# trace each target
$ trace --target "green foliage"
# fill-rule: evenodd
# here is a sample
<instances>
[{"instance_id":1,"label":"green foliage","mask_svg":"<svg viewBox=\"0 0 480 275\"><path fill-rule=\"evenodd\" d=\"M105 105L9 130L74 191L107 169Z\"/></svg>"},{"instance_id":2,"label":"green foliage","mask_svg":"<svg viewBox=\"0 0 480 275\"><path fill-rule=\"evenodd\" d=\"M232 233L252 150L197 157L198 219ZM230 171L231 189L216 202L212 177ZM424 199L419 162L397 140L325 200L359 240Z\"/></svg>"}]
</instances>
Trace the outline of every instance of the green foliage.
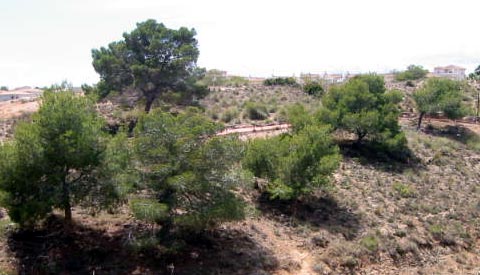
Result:
<instances>
[{"instance_id":1,"label":"green foliage","mask_svg":"<svg viewBox=\"0 0 480 275\"><path fill-rule=\"evenodd\" d=\"M318 118L323 122L331 125L336 129L347 131L356 135L358 143L367 138L375 143L379 144L381 148L391 150L402 150L406 144L406 139L400 129L398 122L399 109L397 105L402 96L397 92L393 91L386 93L383 77L372 74L368 75L361 75L349 80L346 84L332 87L330 91L322 99L323 107L318 114Z\"/></svg>"},{"instance_id":2,"label":"green foliage","mask_svg":"<svg viewBox=\"0 0 480 275\"><path fill-rule=\"evenodd\" d=\"M131 199L130 202L130 208L135 218L151 223L160 223L168 217L168 206L157 201L150 199Z\"/></svg>"},{"instance_id":3,"label":"green foliage","mask_svg":"<svg viewBox=\"0 0 480 275\"><path fill-rule=\"evenodd\" d=\"M468 77L469 79L474 80L480 80L480 65L478 66L477 66L475 70L473 71L475 72L470 73Z\"/></svg>"},{"instance_id":4,"label":"green foliage","mask_svg":"<svg viewBox=\"0 0 480 275\"><path fill-rule=\"evenodd\" d=\"M258 139L250 141L246 155L243 162L244 166L254 173L255 176L269 179L269 184L267 187L267 191L272 199L292 199L304 194L309 194L314 188L319 187L328 183L330 175L338 166L340 159L338 146L334 146L331 139L329 127L317 125L306 124L292 135L288 134L267 139Z\"/></svg>"},{"instance_id":5,"label":"green foliage","mask_svg":"<svg viewBox=\"0 0 480 275\"><path fill-rule=\"evenodd\" d=\"M308 94L311 95L315 96L319 96L323 95L324 91L322 84L318 82L307 82L303 87L303 91Z\"/></svg>"},{"instance_id":6,"label":"green foliage","mask_svg":"<svg viewBox=\"0 0 480 275\"><path fill-rule=\"evenodd\" d=\"M379 241L377 237L373 235L368 235L360 240L360 244L364 247L371 252L374 252L378 250L379 245Z\"/></svg>"},{"instance_id":7,"label":"green foliage","mask_svg":"<svg viewBox=\"0 0 480 275\"><path fill-rule=\"evenodd\" d=\"M402 91L394 89L387 92L386 92L384 96L386 101L394 104L398 104L401 102L402 102L404 95Z\"/></svg>"},{"instance_id":8,"label":"green foliage","mask_svg":"<svg viewBox=\"0 0 480 275\"><path fill-rule=\"evenodd\" d=\"M99 83L99 84L91 86L87 84L82 84L81 87L82 91L84 92L86 96L95 97L93 98L101 99L105 98L108 94L108 89L105 89L101 88L101 83Z\"/></svg>"},{"instance_id":9,"label":"green foliage","mask_svg":"<svg viewBox=\"0 0 480 275\"><path fill-rule=\"evenodd\" d=\"M230 122L238 116L239 112L237 108L235 107L230 107L222 114L221 119L223 122L228 123Z\"/></svg>"},{"instance_id":10,"label":"green foliage","mask_svg":"<svg viewBox=\"0 0 480 275\"><path fill-rule=\"evenodd\" d=\"M60 85L44 92L41 105L38 112L33 115L32 122L20 124L16 129L13 141L7 143L0 148L0 188L5 194L1 204L8 209L11 219L23 225L31 225L51 212L53 208L59 208L65 210L66 220L71 219L71 204L80 202L89 197L93 192L97 198L115 195L105 191L115 188L102 188L103 182L99 180L96 168L102 164L105 141L101 132L103 121L96 113L93 100L88 97L79 96L70 91L61 91L68 88L64 85Z\"/></svg>"},{"instance_id":11,"label":"green foliage","mask_svg":"<svg viewBox=\"0 0 480 275\"><path fill-rule=\"evenodd\" d=\"M432 78L427 80L426 84L419 90L414 93L413 97L420 115L418 125L420 129L423 116L426 115L434 115L442 113L448 118L453 119L460 118L464 116L466 112L466 108L462 101L463 95L462 86L460 82L444 78Z\"/></svg>"},{"instance_id":12,"label":"green foliage","mask_svg":"<svg viewBox=\"0 0 480 275\"><path fill-rule=\"evenodd\" d=\"M444 232L444 228L439 224L433 224L428 228L430 233L437 239L440 239Z\"/></svg>"},{"instance_id":13,"label":"green foliage","mask_svg":"<svg viewBox=\"0 0 480 275\"><path fill-rule=\"evenodd\" d=\"M242 146L234 136L216 137L215 133L222 127L207 119L195 109L190 109L185 113L174 115L156 110L151 113L140 118L136 131L135 145L137 156L141 166L139 168L148 184L148 188L155 192L159 203L166 206L168 214L162 226L175 225L197 231L212 227L221 222L243 218L243 204L233 191L245 180L232 168L242 155Z\"/></svg>"},{"instance_id":14,"label":"green foliage","mask_svg":"<svg viewBox=\"0 0 480 275\"><path fill-rule=\"evenodd\" d=\"M421 79L425 77L428 73L428 70L424 69L422 66L413 65L409 65L411 66L408 66L406 71L398 73L394 76L397 81L414 80Z\"/></svg>"},{"instance_id":15,"label":"green foliage","mask_svg":"<svg viewBox=\"0 0 480 275\"><path fill-rule=\"evenodd\" d=\"M8 91L9 90L7 86L0 86L0 90L3 91Z\"/></svg>"},{"instance_id":16,"label":"green foliage","mask_svg":"<svg viewBox=\"0 0 480 275\"><path fill-rule=\"evenodd\" d=\"M109 208L125 201L128 194L132 193L136 189L141 187L140 176L134 167L133 160L134 152L125 132L119 132L108 140L101 156L101 162L92 174L95 176L97 184L93 186L91 191L85 195L82 205L86 207L93 207L92 210ZM103 194L106 196L98 196L98 194Z\"/></svg>"},{"instance_id":17,"label":"green foliage","mask_svg":"<svg viewBox=\"0 0 480 275\"><path fill-rule=\"evenodd\" d=\"M122 92L132 86L142 92L146 101L145 112L149 111L154 101L159 97L169 92L180 93L180 97L201 96L206 93L206 88L198 85L197 81L204 77L205 71L197 69L196 64L199 53L197 42L195 38L196 33L194 29L181 28L177 30L169 29L162 24L151 19L137 24L137 28L131 32L123 34L124 40L110 43L107 48L92 49L93 65L96 72L100 74L100 81L98 85L99 94L104 95L112 91Z\"/></svg>"},{"instance_id":18,"label":"green foliage","mask_svg":"<svg viewBox=\"0 0 480 275\"><path fill-rule=\"evenodd\" d=\"M314 119L312 115L305 109L303 105L299 104L295 104L293 105L288 107L286 113L287 119L290 124L291 124L293 132L297 132L301 130L307 126L308 125L310 125L314 123Z\"/></svg>"},{"instance_id":19,"label":"green foliage","mask_svg":"<svg viewBox=\"0 0 480 275\"><path fill-rule=\"evenodd\" d=\"M248 118L252 120L263 120L268 118L269 117L269 113L267 108L264 104L256 102L246 102L244 107L245 109L245 113Z\"/></svg>"},{"instance_id":20,"label":"green foliage","mask_svg":"<svg viewBox=\"0 0 480 275\"><path fill-rule=\"evenodd\" d=\"M409 185L397 182L395 182L392 187L401 197L405 198L414 197L415 195L415 190Z\"/></svg>"},{"instance_id":21,"label":"green foliage","mask_svg":"<svg viewBox=\"0 0 480 275\"><path fill-rule=\"evenodd\" d=\"M267 86L272 86L276 85L283 86L298 86L298 83L297 83L295 78L293 77L277 77L275 78L269 78L264 81L264 85Z\"/></svg>"}]
</instances>

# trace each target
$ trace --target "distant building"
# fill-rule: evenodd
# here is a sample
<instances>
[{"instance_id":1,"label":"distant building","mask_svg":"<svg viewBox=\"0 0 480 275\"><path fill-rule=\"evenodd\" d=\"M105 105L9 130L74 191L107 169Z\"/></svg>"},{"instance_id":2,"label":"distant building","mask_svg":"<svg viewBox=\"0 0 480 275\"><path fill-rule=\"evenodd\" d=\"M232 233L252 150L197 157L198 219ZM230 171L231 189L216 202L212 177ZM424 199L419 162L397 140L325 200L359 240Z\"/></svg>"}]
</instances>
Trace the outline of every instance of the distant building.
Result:
<instances>
[{"instance_id":1,"label":"distant building","mask_svg":"<svg viewBox=\"0 0 480 275\"><path fill-rule=\"evenodd\" d=\"M302 73L301 72L300 77L301 82L305 82L318 81L322 80L324 78L319 74L306 73Z\"/></svg>"},{"instance_id":2,"label":"distant building","mask_svg":"<svg viewBox=\"0 0 480 275\"><path fill-rule=\"evenodd\" d=\"M466 78L466 77L465 73L466 69L458 66L452 65L448 65L450 66L440 67L435 67L434 70L433 75L439 77L444 77L457 80L462 80Z\"/></svg>"},{"instance_id":3,"label":"distant building","mask_svg":"<svg viewBox=\"0 0 480 275\"><path fill-rule=\"evenodd\" d=\"M346 76L342 74L329 74L325 73L323 77L327 82L329 84L335 84L344 82L346 80Z\"/></svg>"},{"instance_id":4,"label":"distant building","mask_svg":"<svg viewBox=\"0 0 480 275\"><path fill-rule=\"evenodd\" d=\"M322 81L326 83L327 84L334 84L341 83L345 81L350 78L350 74L349 73L345 74L329 74L325 72L324 74L301 73L300 78L301 79L303 83L313 81Z\"/></svg>"}]
</instances>

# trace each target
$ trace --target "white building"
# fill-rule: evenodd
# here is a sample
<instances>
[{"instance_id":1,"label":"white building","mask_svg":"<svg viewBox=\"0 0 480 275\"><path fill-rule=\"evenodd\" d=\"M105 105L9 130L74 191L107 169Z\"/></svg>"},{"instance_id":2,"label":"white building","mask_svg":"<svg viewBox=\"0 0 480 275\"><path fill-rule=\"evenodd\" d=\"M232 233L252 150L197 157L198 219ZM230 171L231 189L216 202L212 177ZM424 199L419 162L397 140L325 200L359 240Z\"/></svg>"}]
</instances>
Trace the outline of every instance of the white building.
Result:
<instances>
[{"instance_id":1,"label":"white building","mask_svg":"<svg viewBox=\"0 0 480 275\"><path fill-rule=\"evenodd\" d=\"M440 67L435 67L433 72L434 76L443 77L449 78L457 80L462 80L466 78L466 77L465 73L466 69L458 66L452 65L448 65L450 66Z\"/></svg>"}]
</instances>

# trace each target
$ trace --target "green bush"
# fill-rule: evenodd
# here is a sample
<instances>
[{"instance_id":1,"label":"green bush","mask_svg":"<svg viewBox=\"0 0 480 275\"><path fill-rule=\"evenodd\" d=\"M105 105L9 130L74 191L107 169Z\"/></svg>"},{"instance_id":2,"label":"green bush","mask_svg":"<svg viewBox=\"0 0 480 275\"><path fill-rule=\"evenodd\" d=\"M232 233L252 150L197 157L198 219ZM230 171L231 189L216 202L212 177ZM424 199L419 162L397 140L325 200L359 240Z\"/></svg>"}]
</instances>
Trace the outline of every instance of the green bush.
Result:
<instances>
[{"instance_id":1,"label":"green bush","mask_svg":"<svg viewBox=\"0 0 480 275\"><path fill-rule=\"evenodd\" d=\"M295 78L291 77L278 77L274 78L269 78L264 81L264 85L267 86L277 86L275 85L282 86L297 86L298 84Z\"/></svg>"},{"instance_id":2,"label":"green bush","mask_svg":"<svg viewBox=\"0 0 480 275\"><path fill-rule=\"evenodd\" d=\"M415 196L415 190L409 185L397 182L395 183L394 183L392 187L400 196L404 198L413 197Z\"/></svg>"},{"instance_id":3,"label":"green bush","mask_svg":"<svg viewBox=\"0 0 480 275\"><path fill-rule=\"evenodd\" d=\"M332 172L336 169L339 164L340 158L338 147L333 144L330 134L330 128L326 126L314 125L307 125L293 134L288 134L275 137L268 139L260 139L250 141L243 163L245 167L251 170L255 176L267 178L269 181L266 191L270 194L270 198L286 200L295 198L312 192L314 188L319 187L328 183Z\"/></svg>"},{"instance_id":4,"label":"green bush","mask_svg":"<svg viewBox=\"0 0 480 275\"><path fill-rule=\"evenodd\" d=\"M295 105L288 106L285 111L284 115L290 124L291 124L293 132L297 132L301 130L307 126L315 123L314 118L311 113L307 112L307 111L303 105L299 104L293 104Z\"/></svg>"},{"instance_id":5,"label":"green bush","mask_svg":"<svg viewBox=\"0 0 480 275\"><path fill-rule=\"evenodd\" d=\"M314 82L307 82L303 87L303 91L308 94L311 95L316 96L320 96L323 94L324 90L322 85L320 84L322 83Z\"/></svg>"},{"instance_id":6,"label":"green bush","mask_svg":"<svg viewBox=\"0 0 480 275\"><path fill-rule=\"evenodd\" d=\"M237 117L239 113L237 108L235 107L230 107L232 108L228 108L221 116L221 120L226 123L228 123L230 122Z\"/></svg>"},{"instance_id":7,"label":"green bush","mask_svg":"<svg viewBox=\"0 0 480 275\"><path fill-rule=\"evenodd\" d=\"M429 231L435 239L441 239L444 233L444 228L439 224L434 224L429 227Z\"/></svg>"},{"instance_id":8,"label":"green bush","mask_svg":"<svg viewBox=\"0 0 480 275\"><path fill-rule=\"evenodd\" d=\"M398 73L394 76L397 81L414 80L415 80L423 78L427 75L428 71L421 66L413 65L409 65L411 66L408 66L406 71Z\"/></svg>"},{"instance_id":9,"label":"green bush","mask_svg":"<svg viewBox=\"0 0 480 275\"><path fill-rule=\"evenodd\" d=\"M370 235L365 237L360 241L360 243L361 245L371 252L373 252L377 251L379 246L379 242L377 237L372 235Z\"/></svg>"},{"instance_id":10,"label":"green bush","mask_svg":"<svg viewBox=\"0 0 480 275\"><path fill-rule=\"evenodd\" d=\"M269 113L267 108L265 104L254 102L247 102L245 105L245 113L248 118L252 120L264 120L268 118L269 117Z\"/></svg>"}]
</instances>

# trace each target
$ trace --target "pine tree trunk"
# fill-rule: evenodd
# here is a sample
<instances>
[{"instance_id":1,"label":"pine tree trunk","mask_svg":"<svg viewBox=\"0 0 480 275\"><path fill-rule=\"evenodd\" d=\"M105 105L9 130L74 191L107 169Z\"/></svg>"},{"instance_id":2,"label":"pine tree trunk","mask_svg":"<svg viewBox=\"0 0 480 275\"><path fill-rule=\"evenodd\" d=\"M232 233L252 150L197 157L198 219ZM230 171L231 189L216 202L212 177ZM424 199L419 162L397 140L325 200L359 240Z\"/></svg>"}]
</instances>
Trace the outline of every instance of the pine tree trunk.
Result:
<instances>
[{"instance_id":1,"label":"pine tree trunk","mask_svg":"<svg viewBox=\"0 0 480 275\"><path fill-rule=\"evenodd\" d=\"M159 91L157 90L151 90L141 89L142 93L146 100L145 109L145 113L149 113L155 100L157 97Z\"/></svg>"},{"instance_id":2,"label":"pine tree trunk","mask_svg":"<svg viewBox=\"0 0 480 275\"><path fill-rule=\"evenodd\" d=\"M424 112L421 112L419 118L417 127L417 131L420 130L422 121L425 114Z\"/></svg>"},{"instance_id":3,"label":"pine tree trunk","mask_svg":"<svg viewBox=\"0 0 480 275\"><path fill-rule=\"evenodd\" d=\"M72 220L72 213L71 208L69 200L64 206L65 208L64 213L65 211L65 221L70 223Z\"/></svg>"},{"instance_id":4,"label":"pine tree trunk","mask_svg":"<svg viewBox=\"0 0 480 275\"><path fill-rule=\"evenodd\" d=\"M147 97L146 99L145 112L148 113L149 113L149 112L151 109L154 99L154 98Z\"/></svg>"},{"instance_id":5,"label":"pine tree trunk","mask_svg":"<svg viewBox=\"0 0 480 275\"><path fill-rule=\"evenodd\" d=\"M357 139L355 143L357 145L359 145L363 139L366 135L366 133L364 133L361 131L358 130L356 131L357 135Z\"/></svg>"},{"instance_id":6,"label":"pine tree trunk","mask_svg":"<svg viewBox=\"0 0 480 275\"><path fill-rule=\"evenodd\" d=\"M70 192L68 184L65 178L64 177L62 189L63 193L62 195L64 212L65 216L65 221L68 223L70 223L72 219L72 214L70 200Z\"/></svg>"}]
</instances>

